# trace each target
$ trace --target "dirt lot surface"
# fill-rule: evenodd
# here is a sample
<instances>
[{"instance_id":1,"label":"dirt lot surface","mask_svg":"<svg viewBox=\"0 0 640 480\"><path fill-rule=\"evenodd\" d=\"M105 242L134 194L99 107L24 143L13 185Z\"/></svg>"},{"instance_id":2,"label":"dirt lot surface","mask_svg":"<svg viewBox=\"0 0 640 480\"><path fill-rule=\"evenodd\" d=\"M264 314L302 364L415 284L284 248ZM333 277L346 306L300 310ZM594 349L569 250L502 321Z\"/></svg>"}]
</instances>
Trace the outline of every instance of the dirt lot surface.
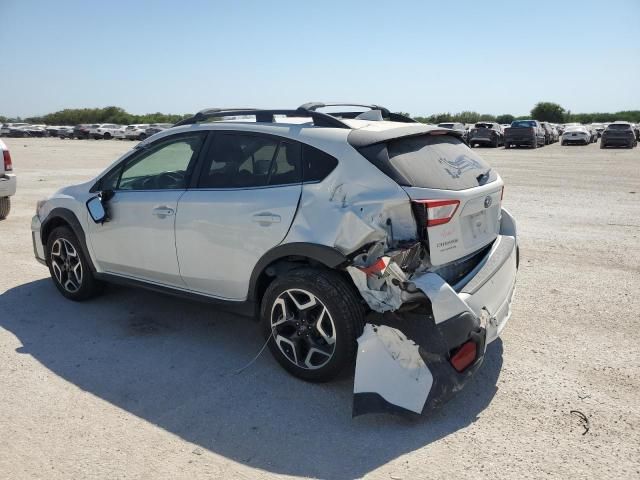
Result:
<instances>
[{"instance_id":1,"label":"dirt lot surface","mask_svg":"<svg viewBox=\"0 0 640 480\"><path fill-rule=\"evenodd\" d=\"M433 416L413 421L385 415L351 418L351 377L323 385L307 384L286 374L267 353L240 374L233 373L252 359L262 344L256 323L206 305L139 290L111 287L103 297L84 303L68 302L56 291L45 268L34 261L29 226L36 202L62 186L89 179L133 145L117 141L63 141L56 139L7 139L19 183L10 218L0 223L0 479L240 478L317 477L330 479L549 478L639 478L640 472L640 150L600 150L598 145L564 148L557 144L536 150L478 150L506 179L504 204L518 219L522 258L512 318L501 338L490 346L483 368L455 399Z\"/></svg>"}]
</instances>

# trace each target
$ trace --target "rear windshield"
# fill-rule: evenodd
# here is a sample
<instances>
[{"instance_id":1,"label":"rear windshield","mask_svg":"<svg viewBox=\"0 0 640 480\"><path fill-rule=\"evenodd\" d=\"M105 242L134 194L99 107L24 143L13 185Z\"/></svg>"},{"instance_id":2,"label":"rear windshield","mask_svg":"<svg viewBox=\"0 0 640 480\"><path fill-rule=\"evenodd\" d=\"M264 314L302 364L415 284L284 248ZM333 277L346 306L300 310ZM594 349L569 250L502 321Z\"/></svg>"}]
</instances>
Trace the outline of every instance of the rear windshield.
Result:
<instances>
[{"instance_id":1,"label":"rear windshield","mask_svg":"<svg viewBox=\"0 0 640 480\"><path fill-rule=\"evenodd\" d=\"M627 130L631 128L630 124L610 124L608 127L609 130Z\"/></svg>"},{"instance_id":2,"label":"rear windshield","mask_svg":"<svg viewBox=\"0 0 640 480\"><path fill-rule=\"evenodd\" d=\"M390 166L396 181L402 185L415 187L454 190L463 190L494 181L497 177L486 162L459 139L450 135L423 135L414 137L406 137L390 141L387 145Z\"/></svg>"},{"instance_id":3,"label":"rear windshield","mask_svg":"<svg viewBox=\"0 0 640 480\"><path fill-rule=\"evenodd\" d=\"M437 125L439 126L437 127L449 128L453 128L454 126L454 124L450 123L442 123Z\"/></svg>"},{"instance_id":4,"label":"rear windshield","mask_svg":"<svg viewBox=\"0 0 640 480\"><path fill-rule=\"evenodd\" d=\"M535 121L527 120L524 120L520 121L516 121L512 122L511 127L535 127L536 125Z\"/></svg>"},{"instance_id":5,"label":"rear windshield","mask_svg":"<svg viewBox=\"0 0 640 480\"><path fill-rule=\"evenodd\" d=\"M475 128L492 128L493 126L492 124L486 123L477 123L476 125L475 123Z\"/></svg>"}]
</instances>

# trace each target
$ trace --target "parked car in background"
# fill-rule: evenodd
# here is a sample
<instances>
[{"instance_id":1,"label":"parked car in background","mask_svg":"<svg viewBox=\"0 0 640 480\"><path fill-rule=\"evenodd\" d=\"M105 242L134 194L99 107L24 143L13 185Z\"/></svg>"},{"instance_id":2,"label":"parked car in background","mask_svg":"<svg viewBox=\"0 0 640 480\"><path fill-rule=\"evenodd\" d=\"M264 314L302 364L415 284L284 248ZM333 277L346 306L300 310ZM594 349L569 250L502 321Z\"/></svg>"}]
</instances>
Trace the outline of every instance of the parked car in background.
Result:
<instances>
[{"instance_id":1,"label":"parked car in background","mask_svg":"<svg viewBox=\"0 0 640 480\"><path fill-rule=\"evenodd\" d=\"M31 226L35 257L48 266L52 282L63 297L79 302L99 294L102 281L121 281L245 307L246 314L258 316L269 349L284 370L307 381L326 381L355 367L354 415L386 411L428 412L442 404L480 369L487 345L498 338L510 316L519 260L517 229L513 217L502 206L503 181L495 170L462 142L457 132L389 115L387 121L341 118L315 110L325 104L309 104L286 110L206 110L142 142L89 182L65 187L38 204ZM207 119L253 115L260 121L227 122ZM389 109L372 106L380 120ZM389 340L398 354L390 354Z\"/></svg>"},{"instance_id":2,"label":"parked car in background","mask_svg":"<svg viewBox=\"0 0 640 480\"><path fill-rule=\"evenodd\" d=\"M504 144L504 133L500 125L494 122L477 122L469 132L468 144L472 148L477 145L490 146L496 148Z\"/></svg>"},{"instance_id":3,"label":"parked car in background","mask_svg":"<svg viewBox=\"0 0 640 480\"><path fill-rule=\"evenodd\" d=\"M124 133L126 139L131 140L143 140L147 137L146 130L151 125L147 124L133 124L127 126Z\"/></svg>"},{"instance_id":4,"label":"parked car in background","mask_svg":"<svg viewBox=\"0 0 640 480\"><path fill-rule=\"evenodd\" d=\"M16 191L16 177L13 172L12 159L8 147L0 139L0 153L2 157L0 161L0 219L3 219L7 217L10 211L11 203L10 197L14 195Z\"/></svg>"},{"instance_id":5,"label":"parked car in background","mask_svg":"<svg viewBox=\"0 0 640 480\"><path fill-rule=\"evenodd\" d=\"M97 128L98 124L79 124L74 127L74 137L77 139L90 139L90 132L91 128Z\"/></svg>"},{"instance_id":6,"label":"parked car in background","mask_svg":"<svg viewBox=\"0 0 640 480\"><path fill-rule=\"evenodd\" d=\"M103 139L107 140L113 138L114 132L122 126L115 124L99 124L96 126L92 126L89 133L90 137L96 139Z\"/></svg>"},{"instance_id":7,"label":"parked car in background","mask_svg":"<svg viewBox=\"0 0 640 480\"><path fill-rule=\"evenodd\" d=\"M146 136L148 137L153 135L159 132L167 129L172 127L174 125L170 123L157 123L155 124L151 124L145 131Z\"/></svg>"},{"instance_id":8,"label":"parked car in background","mask_svg":"<svg viewBox=\"0 0 640 480\"><path fill-rule=\"evenodd\" d=\"M596 131L598 136L598 138L600 138L606 127L601 123L593 123L592 126Z\"/></svg>"},{"instance_id":9,"label":"parked car in background","mask_svg":"<svg viewBox=\"0 0 640 480\"><path fill-rule=\"evenodd\" d=\"M545 145L545 133L539 121L535 120L515 120L505 132L504 145L506 149L511 148L511 146L527 146L531 148L537 148Z\"/></svg>"},{"instance_id":10,"label":"parked car in background","mask_svg":"<svg viewBox=\"0 0 640 480\"><path fill-rule=\"evenodd\" d=\"M553 143L553 134L551 125L547 122L540 122L540 124L544 132L545 138L545 145L549 145L549 144Z\"/></svg>"},{"instance_id":11,"label":"parked car in background","mask_svg":"<svg viewBox=\"0 0 640 480\"><path fill-rule=\"evenodd\" d=\"M632 148L638 145L638 139L631 123L622 121L617 121L612 123L604 130L601 140L600 148L606 148L611 146Z\"/></svg>"},{"instance_id":12,"label":"parked car in background","mask_svg":"<svg viewBox=\"0 0 640 480\"><path fill-rule=\"evenodd\" d=\"M27 137L44 137L49 136L48 132L45 125L28 125L30 124L24 126L10 127L8 137L18 138Z\"/></svg>"},{"instance_id":13,"label":"parked car in background","mask_svg":"<svg viewBox=\"0 0 640 480\"><path fill-rule=\"evenodd\" d=\"M70 126L64 126L57 129L57 136L61 139L73 139L74 137L74 127Z\"/></svg>"},{"instance_id":14,"label":"parked car in background","mask_svg":"<svg viewBox=\"0 0 640 480\"><path fill-rule=\"evenodd\" d=\"M591 142L592 135L590 131L584 125L567 126L561 138L561 145L565 146L566 145L576 144L587 145Z\"/></svg>"},{"instance_id":15,"label":"parked car in background","mask_svg":"<svg viewBox=\"0 0 640 480\"><path fill-rule=\"evenodd\" d=\"M633 124L632 126L634 130L636 136L636 140L640 141L640 124Z\"/></svg>"},{"instance_id":16,"label":"parked car in background","mask_svg":"<svg viewBox=\"0 0 640 480\"><path fill-rule=\"evenodd\" d=\"M18 122L14 123L4 123L0 128L0 136L9 136L10 131L12 128L25 127L29 126L31 124L27 123L21 122Z\"/></svg>"},{"instance_id":17,"label":"parked car in background","mask_svg":"<svg viewBox=\"0 0 640 480\"><path fill-rule=\"evenodd\" d=\"M118 129L114 130L113 135L113 139L124 140L125 138L126 126L120 126Z\"/></svg>"}]
</instances>

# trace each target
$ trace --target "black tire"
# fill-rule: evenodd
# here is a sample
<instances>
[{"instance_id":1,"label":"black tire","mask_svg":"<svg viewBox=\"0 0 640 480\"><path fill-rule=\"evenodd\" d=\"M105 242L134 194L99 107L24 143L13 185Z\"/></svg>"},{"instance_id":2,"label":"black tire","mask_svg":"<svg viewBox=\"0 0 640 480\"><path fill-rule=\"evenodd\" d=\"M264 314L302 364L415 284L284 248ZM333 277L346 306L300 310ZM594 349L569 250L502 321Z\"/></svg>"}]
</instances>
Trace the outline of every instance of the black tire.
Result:
<instances>
[{"instance_id":1,"label":"black tire","mask_svg":"<svg viewBox=\"0 0 640 480\"><path fill-rule=\"evenodd\" d=\"M102 292L103 284L95 278L91 267L90 260L85 257L79 241L71 229L65 226L61 226L54 229L50 234L47 240L45 254L51 277L56 287L64 297L74 301L81 301L94 297ZM72 248L76 255L69 255L68 245ZM78 279L76 264L80 263L80 274ZM72 268L77 273L71 273ZM73 289L68 283L73 284Z\"/></svg>"},{"instance_id":2,"label":"black tire","mask_svg":"<svg viewBox=\"0 0 640 480\"><path fill-rule=\"evenodd\" d=\"M538 148L538 141L537 136L532 143L531 148L534 149Z\"/></svg>"},{"instance_id":3,"label":"black tire","mask_svg":"<svg viewBox=\"0 0 640 480\"><path fill-rule=\"evenodd\" d=\"M497 136L492 144L493 149L494 148L498 148L500 143L500 142L498 137Z\"/></svg>"},{"instance_id":4,"label":"black tire","mask_svg":"<svg viewBox=\"0 0 640 480\"><path fill-rule=\"evenodd\" d=\"M604 149L606 146L601 140L600 145L600 149Z\"/></svg>"},{"instance_id":5,"label":"black tire","mask_svg":"<svg viewBox=\"0 0 640 480\"><path fill-rule=\"evenodd\" d=\"M138 140L140 141L144 140L146 138L146 134L145 133L141 133L140 135L139 133Z\"/></svg>"},{"instance_id":6,"label":"black tire","mask_svg":"<svg viewBox=\"0 0 640 480\"><path fill-rule=\"evenodd\" d=\"M11 207L11 204L10 197L0 197L0 219L4 219L9 215Z\"/></svg>"},{"instance_id":7,"label":"black tire","mask_svg":"<svg viewBox=\"0 0 640 480\"><path fill-rule=\"evenodd\" d=\"M504 146L505 149L510 149L511 147L511 145L507 143L505 143Z\"/></svg>"},{"instance_id":8,"label":"black tire","mask_svg":"<svg viewBox=\"0 0 640 480\"><path fill-rule=\"evenodd\" d=\"M291 374L306 381L323 382L331 380L348 367L352 367L357 349L357 339L363 331L365 310L362 299L355 287L337 272L323 269L302 268L290 271L276 278L268 287L262 299L260 320L265 338L270 337L268 343L271 353L281 366ZM315 297L315 303L311 307L297 308L301 301L309 300L301 306L311 303L309 294ZM321 347L325 352L312 353L308 353L315 347ZM325 341L327 331L331 331L332 343ZM286 305L287 320L283 320L283 301ZM326 308L326 314L315 313ZM320 335L319 330L325 330L325 337ZM298 299L294 303L294 298L299 295ZM320 321L323 325L318 327ZM305 363L310 367L301 365Z\"/></svg>"},{"instance_id":9,"label":"black tire","mask_svg":"<svg viewBox=\"0 0 640 480\"><path fill-rule=\"evenodd\" d=\"M112 138L111 134L107 132L105 132L103 136L103 139L108 140Z\"/></svg>"}]
</instances>

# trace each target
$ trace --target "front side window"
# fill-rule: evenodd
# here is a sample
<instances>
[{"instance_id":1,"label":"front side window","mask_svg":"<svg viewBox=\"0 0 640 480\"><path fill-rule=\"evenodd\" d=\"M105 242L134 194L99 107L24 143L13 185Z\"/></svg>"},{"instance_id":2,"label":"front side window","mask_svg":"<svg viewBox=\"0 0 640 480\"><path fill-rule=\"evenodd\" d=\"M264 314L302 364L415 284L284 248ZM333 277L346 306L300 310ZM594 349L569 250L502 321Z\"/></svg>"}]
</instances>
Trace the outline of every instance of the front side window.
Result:
<instances>
[{"instance_id":1,"label":"front side window","mask_svg":"<svg viewBox=\"0 0 640 480\"><path fill-rule=\"evenodd\" d=\"M137 155L126 163L118 181L117 189L124 190L186 189L187 183L189 168L196 159L204 139L204 133L189 134L171 137L150 145L141 153Z\"/></svg>"},{"instance_id":2,"label":"front side window","mask_svg":"<svg viewBox=\"0 0 640 480\"><path fill-rule=\"evenodd\" d=\"M233 134L221 133L216 136L204 162L198 186L202 188L241 188L260 187L300 183L301 175L300 148L298 144L276 138L256 135Z\"/></svg>"}]
</instances>

